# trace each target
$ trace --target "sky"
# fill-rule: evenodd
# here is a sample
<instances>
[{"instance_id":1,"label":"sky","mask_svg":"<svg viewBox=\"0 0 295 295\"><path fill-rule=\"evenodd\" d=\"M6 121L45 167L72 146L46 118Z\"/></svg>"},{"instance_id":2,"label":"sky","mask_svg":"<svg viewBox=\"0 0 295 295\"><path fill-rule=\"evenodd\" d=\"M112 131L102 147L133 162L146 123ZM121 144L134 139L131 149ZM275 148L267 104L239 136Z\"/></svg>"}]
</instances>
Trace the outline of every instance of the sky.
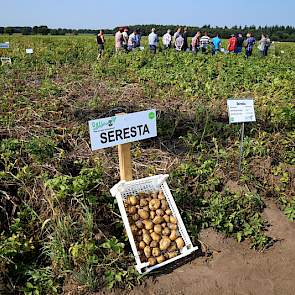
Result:
<instances>
[{"instance_id":1,"label":"sky","mask_svg":"<svg viewBox=\"0 0 295 295\"><path fill-rule=\"evenodd\" d=\"M256 25L290 25L295 26L295 0L189 0L136 0L83 0L0 0L0 26L23 26L46 25L51 28L93 29L104 28L112 28L119 26L138 24L165 24L197 26L202 26L209 23L211 26Z\"/></svg>"}]
</instances>

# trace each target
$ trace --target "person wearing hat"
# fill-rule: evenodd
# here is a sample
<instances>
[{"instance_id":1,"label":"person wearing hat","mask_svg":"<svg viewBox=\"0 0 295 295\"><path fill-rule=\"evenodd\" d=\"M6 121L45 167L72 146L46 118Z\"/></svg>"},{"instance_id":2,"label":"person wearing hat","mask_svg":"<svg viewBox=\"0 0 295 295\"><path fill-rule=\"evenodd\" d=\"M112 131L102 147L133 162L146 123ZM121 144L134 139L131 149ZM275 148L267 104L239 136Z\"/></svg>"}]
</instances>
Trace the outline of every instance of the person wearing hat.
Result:
<instances>
[{"instance_id":1,"label":"person wearing hat","mask_svg":"<svg viewBox=\"0 0 295 295\"><path fill-rule=\"evenodd\" d=\"M235 35L233 34L232 34L230 39L228 40L228 44L227 49L230 53L234 53L236 52L237 44L237 39Z\"/></svg>"}]
</instances>

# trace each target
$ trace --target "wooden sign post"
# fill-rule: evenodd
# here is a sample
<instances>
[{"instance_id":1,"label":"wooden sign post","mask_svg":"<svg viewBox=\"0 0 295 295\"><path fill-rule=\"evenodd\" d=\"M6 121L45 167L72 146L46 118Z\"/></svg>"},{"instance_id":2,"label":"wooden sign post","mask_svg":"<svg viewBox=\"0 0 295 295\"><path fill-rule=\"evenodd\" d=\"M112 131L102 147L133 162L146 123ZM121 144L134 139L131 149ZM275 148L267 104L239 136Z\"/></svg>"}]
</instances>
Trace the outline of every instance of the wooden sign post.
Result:
<instances>
[{"instance_id":1,"label":"wooden sign post","mask_svg":"<svg viewBox=\"0 0 295 295\"><path fill-rule=\"evenodd\" d=\"M156 120L156 110L149 110L140 112L127 114L121 113L115 116L96 120L88 121L89 125L91 144L92 150L100 149L118 145L118 151L120 175L120 179L128 181L132 180L132 173L131 148L131 142L137 141L158 136L157 135Z\"/></svg>"},{"instance_id":2,"label":"wooden sign post","mask_svg":"<svg viewBox=\"0 0 295 295\"><path fill-rule=\"evenodd\" d=\"M123 180L129 181L132 180L132 170L131 151L131 144L129 143L125 144L118 145L119 166L120 172L120 179Z\"/></svg>"}]
</instances>

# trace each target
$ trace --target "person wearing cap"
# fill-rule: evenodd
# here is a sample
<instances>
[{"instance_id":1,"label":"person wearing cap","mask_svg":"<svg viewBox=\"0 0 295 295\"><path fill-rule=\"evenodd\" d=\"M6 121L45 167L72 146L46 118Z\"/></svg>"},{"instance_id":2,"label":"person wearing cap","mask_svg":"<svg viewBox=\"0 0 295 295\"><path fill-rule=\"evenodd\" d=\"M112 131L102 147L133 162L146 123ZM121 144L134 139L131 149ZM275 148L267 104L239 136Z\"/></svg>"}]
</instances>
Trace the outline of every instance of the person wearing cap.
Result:
<instances>
[{"instance_id":1,"label":"person wearing cap","mask_svg":"<svg viewBox=\"0 0 295 295\"><path fill-rule=\"evenodd\" d=\"M232 33L230 40L229 38L228 43L227 50L231 53L235 53L237 46L237 39L235 35L233 34Z\"/></svg>"},{"instance_id":2,"label":"person wearing cap","mask_svg":"<svg viewBox=\"0 0 295 295\"><path fill-rule=\"evenodd\" d=\"M152 28L151 32L148 37L148 39L150 51L154 54L156 53L156 51L158 44L158 36L155 32L155 28Z\"/></svg>"},{"instance_id":3,"label":"person wearing cap","mask_svg":"<svg viewBox=\"0 0 295 295\"><path fill-rule=\"evenodd\" d=\"M164 48L165 49L167 49L171 47L171 45L172 37L170 33L172 32L170 31L172 30L168 29L166 34L163 35L162 40Z\"/></svg>"}]
</instances>

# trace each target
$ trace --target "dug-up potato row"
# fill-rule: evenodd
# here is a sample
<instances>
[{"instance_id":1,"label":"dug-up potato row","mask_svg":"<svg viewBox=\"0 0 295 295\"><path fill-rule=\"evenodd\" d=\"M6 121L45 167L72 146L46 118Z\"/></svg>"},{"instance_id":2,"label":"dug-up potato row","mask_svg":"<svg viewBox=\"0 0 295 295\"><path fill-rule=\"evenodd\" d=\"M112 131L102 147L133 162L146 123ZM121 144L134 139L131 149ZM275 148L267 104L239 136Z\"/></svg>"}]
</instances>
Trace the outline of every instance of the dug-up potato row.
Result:
<instances>
[{"instance_id":1,"label":"dug-up potato row","mask_svg":"<svg viewBox=\"0 0 295 295\"><path fill-rule=\"evenodd\" d=\"M130 225L141 261L142 262L149 262L149 266L161 263L178 255L184 246L184 242L178 231L177 219L173 215L170 209L167 201L162 191L158 192L148 193L140 193L136 196L129 196L124 203Z\"/></svg>"}]
</instances>

